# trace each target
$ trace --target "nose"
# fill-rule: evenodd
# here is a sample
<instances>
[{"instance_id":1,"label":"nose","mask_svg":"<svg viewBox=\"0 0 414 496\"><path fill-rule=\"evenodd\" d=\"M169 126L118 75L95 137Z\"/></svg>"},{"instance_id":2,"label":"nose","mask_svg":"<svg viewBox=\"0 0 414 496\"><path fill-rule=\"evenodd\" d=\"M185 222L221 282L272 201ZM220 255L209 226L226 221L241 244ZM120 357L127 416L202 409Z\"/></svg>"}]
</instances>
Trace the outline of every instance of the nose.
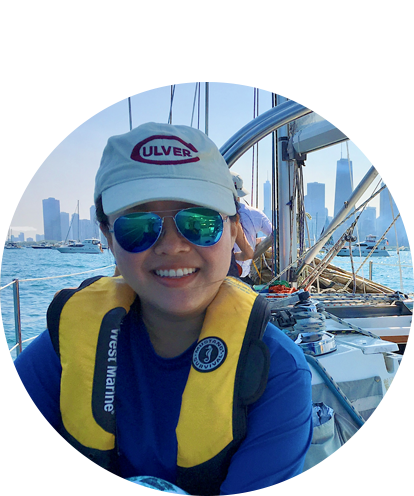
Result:
<instances>
[{"instance_id":1,"label":"nose","mask_svg":"<svg viewBox=\"0 0 414 496\"><path fill-rule=\"evenodd\" d=\"M169 255L173 255L184 252L189 252L191 249L190 243L178 232L173 218L169 217L164 217L162 230L161 234L159 238L154 246L154 252L158 255L166 254Z\"/></svg>"}]
</instances>

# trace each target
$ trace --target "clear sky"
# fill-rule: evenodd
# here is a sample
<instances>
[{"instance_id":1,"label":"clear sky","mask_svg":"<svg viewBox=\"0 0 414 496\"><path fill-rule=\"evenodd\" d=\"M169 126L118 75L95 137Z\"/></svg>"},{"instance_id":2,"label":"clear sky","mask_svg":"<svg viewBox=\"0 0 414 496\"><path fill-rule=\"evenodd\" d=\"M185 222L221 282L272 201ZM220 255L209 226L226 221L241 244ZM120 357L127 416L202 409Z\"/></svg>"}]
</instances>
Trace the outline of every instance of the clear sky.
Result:
<instances>
[{"instance_id":1,"label":"clear sky","mask_svg":"<svg viewBox=\"0 0 414 496\"><path fill-rule=\"evenodd\" d=\"M73 215L79 199L81 218L89 218L89 209L93 202L94 177L99 164L103 149L109 136L129 131L129 119L128 100L125 99L99 112L77 128L53 150L32 178L18 205L12 221L11 228L14 235L24 232L27 239L43 232L42 199L53 197L59 200L61 210ZM231 84L209 83L209 112L208 135L219 147L239 129L254 117L254 91L252 87ZM309 154L304 171L305 192L307 182L322 182L326 184L326 205L331 216L333 212L336 161L342 157L347 157L347 145L343 143L320 151ZM171 86L167 86L131 96L132 120L133 127L148 121L168 122L171 98ZM193 113L193 108L196 83L176 85L173 101L172 114L172 123L190 125L193 117L193 126L205 131L205 83L200 84L200 113L198 117L198 99ZM259 143L259 208L263 209L263 183L271 177L271 140L269 136ZM350 159L353 163L355 185L360 180L372 164L350 140L348 146ZM252 179L252 151L248 151L232 168L244 177L245 188L251 191ZM267 111L271 106L271 93L261 89L258 102L259 114Z\"/></svg>"}]
</instances>

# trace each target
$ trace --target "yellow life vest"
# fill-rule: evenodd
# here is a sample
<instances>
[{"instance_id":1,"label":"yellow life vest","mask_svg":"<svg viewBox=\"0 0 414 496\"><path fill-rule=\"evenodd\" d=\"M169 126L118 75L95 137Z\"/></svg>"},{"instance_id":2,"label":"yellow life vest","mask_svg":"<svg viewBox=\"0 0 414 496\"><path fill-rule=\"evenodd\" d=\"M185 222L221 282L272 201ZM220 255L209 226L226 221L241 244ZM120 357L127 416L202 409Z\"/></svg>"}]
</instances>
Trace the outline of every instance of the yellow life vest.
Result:
<instances>
[{"instance_id":1,"label":"yellow life vest","mask_svg":"<svg viewBox=\"0 0 414 496\"><path fill-rule=\"evenodd\" d=\"M269 351L261 340L270 315L266 300L237 279L227 277L207 310L203 326L193 356L192 365L184 392L176 433L178 446L176 484L192 494L218 494L221 484L225 478L231 458L246 435L247 425L247 406L258 399L266 387L269 364ZM62 366L60 406L62 418L62 434L74 447L103 467L117 473L117 461L115 415L115 392L117 341L122 321L131 308L137 296L121 277L96 277L84 281L79 288L63 290L56 295L48 310L47 319L49 332Z\"/></svg>"}]
</instances>

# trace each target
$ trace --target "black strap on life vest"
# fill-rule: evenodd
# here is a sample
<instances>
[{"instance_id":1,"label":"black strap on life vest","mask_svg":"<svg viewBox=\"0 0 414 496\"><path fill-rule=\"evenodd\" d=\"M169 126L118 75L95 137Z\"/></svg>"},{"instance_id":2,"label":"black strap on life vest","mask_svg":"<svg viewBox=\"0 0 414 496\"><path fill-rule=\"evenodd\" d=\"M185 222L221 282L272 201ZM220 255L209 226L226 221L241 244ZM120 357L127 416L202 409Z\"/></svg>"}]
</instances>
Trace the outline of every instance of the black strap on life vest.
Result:
<instances>
[{"instance_id":1,"label":"black strap on life vest","mask_svg":"<svg viewBox=\"0 0 414 496\"><path fill-rule=\"evenodd\" d=\"M270 364L270 352L262 340L270 315L270 309L265 298L260 295L255 300L248 323L236 372L233 408L233 441L222 451L213 458L202 464L195 467L187 468L177 467L177 486L194 495L210 496L220 494L220 487L226 478L232 457L247 434L247 407L258 400L266 388Z\"/></svg>"},{"instance_id":2,"label":"black strap on life vest","mask_svg":"<svg viewBox=\"0 0 414 496\"><path fill-rule=\"evenodd\" d=\"M64 289L59 292L52 301L47 312L47 326L54 349L60 359L59 332L59 327L60 317L63 307L74 294L99 280L102 276L98 276L84 280L78 288ZM117 445L115 445L115 449L104 451L87 447L83 445L65 429L62 421L58 431L69 443L82 454L103 468L115 474L119 474L119 468L117 451ZM102 403L100 396L104 393L105 389L104 385L100 384L105 376L99 369L101 361L97 360L95 366L92 407L95 419L99 425L107 431L115 433L116 429L115 420L115 416L111 416L103 417L102 409L94 408L98 402ZM97 347L97 356L102 356L101 349L105 350L109 347L105 344L108 341L111 330L115 328L119 328L126 313L124 309L120 308L116 308L106 314L101 324Z\"/></svg>"}]
</instances>

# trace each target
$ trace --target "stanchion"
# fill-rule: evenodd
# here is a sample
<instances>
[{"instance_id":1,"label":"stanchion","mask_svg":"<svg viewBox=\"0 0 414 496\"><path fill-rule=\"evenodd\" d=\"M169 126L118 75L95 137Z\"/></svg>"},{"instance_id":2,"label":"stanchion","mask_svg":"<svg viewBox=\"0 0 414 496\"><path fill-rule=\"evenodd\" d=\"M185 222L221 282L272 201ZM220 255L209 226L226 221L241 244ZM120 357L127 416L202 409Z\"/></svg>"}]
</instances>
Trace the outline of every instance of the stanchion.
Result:
<instances>
[{"instance_id":1,"label":"stanchion","mask_svg":"<svg viewBox=\"0 0 414 496\"><path fill-rule=\"evenodd\" d=\"M17 357L22 351L22 346L21 325L20 306L19 283L19 279L14 279L13 282L14 282L13 291L14 306L15 328L16 343L18 343L18 346L16 350Z\"/></svg>"}]
</instances>

